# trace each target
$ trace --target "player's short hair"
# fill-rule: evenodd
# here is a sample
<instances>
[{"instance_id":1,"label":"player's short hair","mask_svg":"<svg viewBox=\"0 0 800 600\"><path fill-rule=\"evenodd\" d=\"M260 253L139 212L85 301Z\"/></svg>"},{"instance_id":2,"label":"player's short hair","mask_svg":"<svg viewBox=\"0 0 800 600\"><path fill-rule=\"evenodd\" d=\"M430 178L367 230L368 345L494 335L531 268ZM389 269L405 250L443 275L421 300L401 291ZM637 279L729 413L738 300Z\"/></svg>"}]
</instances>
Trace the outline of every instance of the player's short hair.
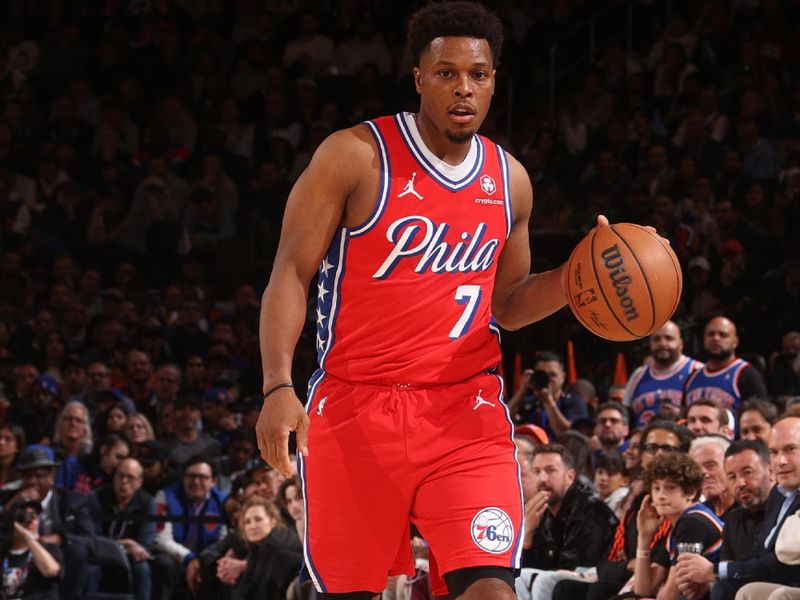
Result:
<instances>
[{"instance_id":1,"label":"player's short hair","mask_svg":"<svg viewBox=\"0 0 800 600\"><path fill-rule=\"evenodd\" d=\"M540 454L556 454L560 456L564 465L568 469L575 469L575 461L571 452L563 445L553 443L555 444L547 444L536 447L533 452L532 457L533 459Z\"/></svg>"},{"instance_id":2,"label":"player's short hair","mask_svg":"<svg viewBox=\"0 0 800 600\"><path fill-rule=\"evenodd\" d=\"M729 419L727 410L718 399L710 398L699 398L692 403L687 409L686 413L688 418L688 414L694 406L707 406L716 409L717 413L717 419L721 427L729 425Z\"/></svg>"},{"instance_id":3,"label":"player's short hair","mask_svg":"<svg viewBox=\"0 0 800 600\"><path fill-rule=\"evenodd\" d=\"M451 0L443 2L431 2L413 14L409 24L407 42L414 65L418 67L422 55L432 41L439 37L465 37L486 40L491 50L493 63L496 68L499 61L503 42L503 27L499 18L480 3L466 0Z\"/></svg>"},{"instance_id":4,"label":"player's short hair","mask_svg":"<svg viewBox=\"0 0 800 600\"><path fill-rule=\"evenodd\" d=\"M679 486L684 493L698 496L702 486L704 475L700 466L686 454L674 453L658 454L644 471L643 478L645 490L650 490L655 480L666 480Z\"/></svg>"},{"instance_id":5,"label":"player's short hair","mask_svg":"<svg viewBox=\"0 0 800 600\"><path fill-rule=\"evenodd\" d=\"M731 443L725 453L725 458L734 456L751 449L758 456L762 463L767 467L770 463L770 456L767 446L760 440L736 440Z\"/></svg>"},{"instance_id":6,"label":"player's short hair","mask_svg":"<svg viewBox=\"0 0 800 600\"><path fill-rule=\"evenodd\" d=\"M738 418L740 420L743 413L750 411L754 411L759 412L762 416L770 425L774 424L777 419L778 413L775 405L765 400L755 397L751 397L740 404L738 411Z\"/></svg>"}]
</instances>

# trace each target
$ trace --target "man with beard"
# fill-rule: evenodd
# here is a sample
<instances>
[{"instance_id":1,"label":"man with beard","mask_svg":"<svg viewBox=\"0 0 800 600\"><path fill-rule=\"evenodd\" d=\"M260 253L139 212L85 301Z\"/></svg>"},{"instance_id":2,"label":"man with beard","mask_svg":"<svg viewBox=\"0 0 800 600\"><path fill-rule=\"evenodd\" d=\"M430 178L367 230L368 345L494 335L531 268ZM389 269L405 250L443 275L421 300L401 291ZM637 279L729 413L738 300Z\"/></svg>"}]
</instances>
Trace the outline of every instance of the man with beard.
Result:
<instances>
[{"instance_id":1,"label":"man with beard","mask_svg":"<svg viewBox=\"0 0 800 600\"><path fill-rule=\"evenodd\" d=\"M529 510L526 502L526 520L521 573L516 582L517 596L522 600L532 598L550 598L555 584L567 575L553 572L557 570L573 570L596 565L611 544L617 519L602 499L576 477L573 457L565 447L558 444L547 444L532 450L531 474L537 481L537 493L533 499L536 510Z\"/></svg>"},{"instance_id":2,"label":"man with beard","mask_svg":"<svg viewBox=\"0 0 800 600\"><path fill-rule=\"evenodd\" d=\"M698 398L710 398L719 400L725 408L736 413L740 400L754 396L762 398L767 397L767 391L762 374L748 362L734 355L739 342L736 326L732 321L722 316L711 318L704 329L704 345L707 355L705 366L690 375L687 381L684 394L684 404L687 408Z\"/></svg>"},{"instance_id":3,"label":"man with beard","mask_svg":"<svg viewBox=\"0 0 800 600\"><path fill-rule=\"evenodd\" d=\"M797 566L782 564L775 555L775 543L787 516L795 513L800 505L800 454L796 451L800 443L800 417L786 415L777 421L770 434L769 447L770 465L777 483L769 493L764 509L764 518L752 538L753 542L743 559L723 560L715 566L701 560L696 555L684 554L678 557L676 569L680 592L690 599L700 597L707 582L717 580L711 590L711 600L733 600L740 588L750 582L765 581L782 585L797 585Z\"/></svg>"},{"instance_id":4,"label":"man with beard","mask_svg":"<svg viewBox=\"0 0 800 600\"><path fill-rule=\"evenodd\" d=\"M601 447L596 456L603 452L608 452L615 451L621 453L628 447L627 438L629 431L627 410L620 404L614 401L603 403L598 407L596 419L595 433L600 443Z\"/></svg>"},{"instance_id":5,"label":"man with beard","mask_svg":"<svg viewBox=\"0 0 800 600\"><path fill-rule=\"evenodd\" d=\"M733 493L729 490L724 465L725 453L730 445L730 440L720 435L706 435L695 439L691 443L689 454L701 468L703 472L703 481L701 490L705 505L714 511L717 516L726 521L728 515L735 506L735 499Z\"/></svg>"},{"instance_id":6,"label":"man with beard","mask_svg":"<svg viewBox=\"0 0 800 600\"><path fill-rule=\"evenodd\" d=\"M702 367L702 363L683 355L683 342L680 329L674 321L668 321L649 337L651 363L645 364L634 371L627 385L624 398L624 405L630 406L635 416L637 428L643 426L663 407L680 414L684 386L690 374Z\"/></svg>"}]
</instances>

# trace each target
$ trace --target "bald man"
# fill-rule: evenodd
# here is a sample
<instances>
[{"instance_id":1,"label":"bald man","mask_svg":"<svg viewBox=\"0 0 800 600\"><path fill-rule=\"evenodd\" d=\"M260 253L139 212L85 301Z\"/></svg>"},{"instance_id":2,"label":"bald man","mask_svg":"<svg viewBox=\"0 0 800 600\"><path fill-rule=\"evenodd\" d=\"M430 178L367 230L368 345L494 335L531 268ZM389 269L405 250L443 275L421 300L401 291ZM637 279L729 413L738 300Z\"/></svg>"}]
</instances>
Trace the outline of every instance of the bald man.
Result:
<instances>
[{"instance_id":1,"label":"bald man","mask_svg":"<svg viewBox=\"0 0 800 600\"><path fill-rule=\"evenodd\" d=\"M683 354L683 342L680 329L674 321L669 321L649 336L650 359L649 363L637 368L632 375L626 387L623 403L631 408L635 417L635 427L642 427L663 407L668 407L676 413L681 411L684 386L691 373L701 368L703 364Z\"/></svg>"},{"instance_id":2,"label":"bald man","mask_svg":"<svg viewBox=\"0 0 800 600\"><path fill-rule=\"evenodd\" d=\"M767 398L767 391L762 374L748 362L735 356L739 341L735 324L728 318L720 316L710 319L704 330L704 345L707 355L705 366L690 376L685 388L684 399L684 406L688 408L698 398L710 398L719 400L723 406L735 414L741 400L753 397Z\"/></svg>"}]
</instances>

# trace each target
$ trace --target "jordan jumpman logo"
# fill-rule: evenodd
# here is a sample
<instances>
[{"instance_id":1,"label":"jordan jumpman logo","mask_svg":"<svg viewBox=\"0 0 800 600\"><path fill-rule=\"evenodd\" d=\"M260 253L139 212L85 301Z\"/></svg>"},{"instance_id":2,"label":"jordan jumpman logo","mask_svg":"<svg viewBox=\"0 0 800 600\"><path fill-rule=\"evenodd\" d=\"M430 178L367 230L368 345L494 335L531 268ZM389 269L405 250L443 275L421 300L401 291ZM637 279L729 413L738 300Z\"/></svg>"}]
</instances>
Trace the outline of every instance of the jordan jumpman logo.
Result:
<instances>
[{"instance_id":1,"label":"jordan jumpman logo","mask_svg":"<svg viewBox=\"0 0 800 600\"><path fill-rule=\"evenodd\" d=\"M488 401L484 400L481 396L482 389L480 389L475 399L475 405L472 410L476 410L482 405L488 405L493 407L497 406L495 404Z\"/></svg>"},{"instance_id":2,"label":"jordan jumpman logo","mask_svg":"<svg viewBox=\"0 0 800 600\"><path fill-rule=\"evenodd\" d=\"M412 177L405 186L403 191L396 196L399 198L409 194L416 196L419 200L423 200L423 196L418 193L414 188L414 183L416 172L412 172Z\"/></svg>"}]
</instances>

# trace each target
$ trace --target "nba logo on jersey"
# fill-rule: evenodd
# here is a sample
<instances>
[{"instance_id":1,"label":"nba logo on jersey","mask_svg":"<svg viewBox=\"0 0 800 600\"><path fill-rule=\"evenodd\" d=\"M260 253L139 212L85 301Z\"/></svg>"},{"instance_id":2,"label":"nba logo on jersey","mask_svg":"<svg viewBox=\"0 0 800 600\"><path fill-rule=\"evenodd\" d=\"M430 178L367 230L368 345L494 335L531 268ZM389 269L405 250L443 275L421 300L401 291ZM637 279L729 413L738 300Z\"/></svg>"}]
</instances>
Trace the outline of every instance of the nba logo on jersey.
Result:
<instances>
[{"instance_id":1,"label":"nba logo on jersey","mask_svg":"<svg viewBox=\"0 0 800 600\"><path fill-rule=\"evenodd\" d=\"M480 185L482 190L487 194L491 195L497 190L496 185L494 179L487 174L483 174L480 178Z\"/></svg>"},{"instance_id":2,"label":"nba logo on jersey","mask_svg":"<svg viewBox=\"0 0 800 600\"><path fill-rule=\"evenodd\" d=\"M514 537L514 528L508 515L501 509L494 507L489 507L478 512L473 519L471 525L471 536L476 545L487 552L495 554L501 554L505 552L511 547Z\"/></svg>"}]
</instances>

